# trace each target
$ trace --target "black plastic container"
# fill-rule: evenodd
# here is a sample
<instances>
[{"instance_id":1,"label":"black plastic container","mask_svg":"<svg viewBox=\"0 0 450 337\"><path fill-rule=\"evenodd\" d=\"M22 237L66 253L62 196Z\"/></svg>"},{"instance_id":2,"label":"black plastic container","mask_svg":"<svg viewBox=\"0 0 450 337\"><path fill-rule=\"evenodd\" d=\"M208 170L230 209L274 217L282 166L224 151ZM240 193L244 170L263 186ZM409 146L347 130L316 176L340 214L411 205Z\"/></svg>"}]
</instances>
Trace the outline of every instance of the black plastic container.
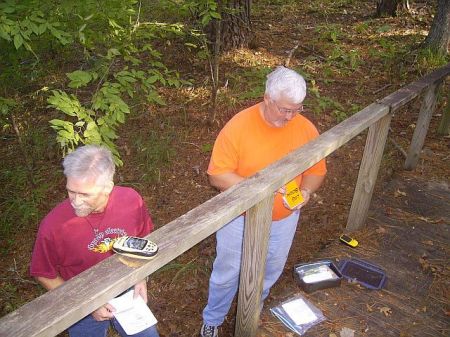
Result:
<instances>
[{"instance_id":1,"label":"black plastic container","mask_svg":"<svg viewBox=\"0 0 450 337\"><path fill-rule=\"evenodd\" d=\"M339 269L343 277L349 280L358 282L365 287L369 289L379 289L383 288L387 280L386 274L381 268L366 261L358 259L353 258L349 260L343 260L339 262Z\"/></svg>"},{"instance_id":2,"label":"black plastic container","mask_svg":"<svg viewBox=\"0 0 450 337\"><path fill-rule=\"evenodd\" d=\"M313 292L317 290L341 286L342 275L340 271L336 266L332 260L321 260L309 263L298 264L294 266L294 277L303 290L307 293ZM313 272L317 276L315 281L310 277L311 283L306 278ZM323 279L319 279L323 276L334 276ZM322 275L316 271L323 271Z\"/></svg>"}]
</instances>

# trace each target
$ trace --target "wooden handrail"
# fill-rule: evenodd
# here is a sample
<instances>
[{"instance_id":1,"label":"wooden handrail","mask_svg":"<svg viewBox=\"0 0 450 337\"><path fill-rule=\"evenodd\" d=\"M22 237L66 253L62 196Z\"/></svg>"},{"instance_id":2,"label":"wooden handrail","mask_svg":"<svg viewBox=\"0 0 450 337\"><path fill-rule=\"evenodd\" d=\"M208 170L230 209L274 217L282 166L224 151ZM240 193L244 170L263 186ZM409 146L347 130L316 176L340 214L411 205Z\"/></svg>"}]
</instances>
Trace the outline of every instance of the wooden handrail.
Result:
<instances>
[{"instance_id":1,"label":"wooden handrail","mask_svg":"<svg viewBox=\"0 0 450 337\"><path fill-rule=\"evenodd\" d=\"M360 133L418 95L433 83L437 83L450 73L449 64L385 98L370 105L292 153L249 178L204 203L147 236L161 247L158 255L151 261L134 260L114 255L75 277L56 289L50 291L0 319L0 336L54 336L73 324L140 280L154 272L215 232L234 218L255 206L262 201L267 202L276 190L299 174L330 154ZM239 322L255 322L254 316L250 320L240 317ZM255 305L247 305L243 303L244 307L255 308ZM251 296L250 301L255 301L255 296ZM248 315L258 315L253 311ZM244 328L236 331L248 331ZM252 266L251 260L246 264Z\"/></svg>"}]
</instances>

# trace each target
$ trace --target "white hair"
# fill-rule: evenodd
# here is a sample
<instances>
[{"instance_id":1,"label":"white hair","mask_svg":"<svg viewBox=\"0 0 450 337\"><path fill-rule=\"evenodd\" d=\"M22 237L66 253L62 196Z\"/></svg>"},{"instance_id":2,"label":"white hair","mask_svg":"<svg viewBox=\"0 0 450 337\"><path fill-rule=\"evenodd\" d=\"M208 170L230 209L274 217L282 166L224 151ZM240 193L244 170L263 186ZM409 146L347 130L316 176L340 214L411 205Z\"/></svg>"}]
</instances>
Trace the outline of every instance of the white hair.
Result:
<instances>
[{"instance_id":1,"label":"white hair","mask_svg":"<svg viewBox=\"0 0 450 337\"><path fill-rule=\"evenodd\" d=\"M306 95L306 83L303 77L295 71L290 69L283 66L278 66L274 71L267 75L266 87L265 94L269 96L274 100L277 100L283 98L287 99L294 104L298 104L302 103Z\"/></svg>"},{"instance_id":2,"label":"white hair","mask_svg":"<svg viewBox=\"0 0 450 337\"><path fill-rule=\"evenodd\" d=\"M106 186L108 183L113 182L113 179L115 171L115 167L111 151L107 147L96 145L87 145L80 147L66 156L63 161L64 174L67 177L87 179L91 178L95 179L97 185L102 185Z\"/></svg>"}]
</instances>

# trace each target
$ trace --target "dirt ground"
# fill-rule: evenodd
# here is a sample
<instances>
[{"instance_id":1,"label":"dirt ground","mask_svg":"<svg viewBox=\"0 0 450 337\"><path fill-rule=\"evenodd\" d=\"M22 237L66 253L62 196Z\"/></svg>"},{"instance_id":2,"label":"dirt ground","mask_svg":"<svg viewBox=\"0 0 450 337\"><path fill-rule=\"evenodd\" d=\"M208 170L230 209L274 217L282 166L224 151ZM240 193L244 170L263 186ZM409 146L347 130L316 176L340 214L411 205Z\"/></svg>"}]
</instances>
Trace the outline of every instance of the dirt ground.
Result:
<instances>
[{"instance_id":1,"label":"dirt ground","mask_svg":"<svg viewBox=\"0 0 450 337\"><path fill-rule=\"evenodd\" d=\"M256 98L238 101L218 99L218 121L213 126L207 123L207 99L200 96L186 104L186 97L178 92L166 91L165 96L169 104L163 107L146 106L127 120L126 128L120 130L119 146L125 165L118 170L117 183L134 187L144 196L157 229L217 194L208 183L206 173L211 147L217 134L226 121L239 110L256 102ZM345 5L305 10L301 5L283 6L280 13L278 5L269 6L262 12L257 12L253 21L255 36L254 49L238 50L224 55L222 66L223 98L228 90L224 83L233 86L233 75L250 67L263 64L270 67L290 61L290 66L304 70L313 77L315 84L309 82L310 88L319 87L322 96L328 96L351 107L353 103L362 108L420 77L414 69L414 56L406 60L393 58L387 65L380 59L370 58L370 47L365 45L368 34L360 36L355 32L342 35L341 43L356 49L361 57L361 66L328 75L321 66L330 51L317 43L317 28L324 24L350 26L370 20L375 7L370 0L360 4L346 3ZM280 284L286 281L293 264L310 260L322 249L333 243L344 230L361 159L366 133L362 133L327 158L328 175L325 183L302 214L301 222ZM197 336L201 323L201 313L206 303L208 280L215 253L215 238L211 236L152 275L149 285L149 304L159 321L159 329L162 337ZM33 228L17 234L10 249L0 257L0 317L23 305L43 292L28 275L28 266L38 224ZM413 133L421 101L415 101L396 113L391 124L392 128L382 162L375 193L379 193L383 186L397 171L402 170L403 156L397 146L406 150ZM411 173L429 181L448 182L450 177L449 162L449 137L436 136L436 129L446 102L441 98L431 123L425 146L417 168ZM161 167L152 179L144 176L147 158L141 156L142 143L136 141L147 136L150 130L168 136L173 150L169 164ZM396 18L377 19L377 26L389 25L401 31L427 28L430 22L416 19L420 13L428 11L426 2L419 2L414 7L415 15ZM314 99L311 91L305 103L305 115L323 132L337 124L338 120L331 107L320 113L314 113ZM41 208L46 212L65 196L63 175L59 174L51 183L51 189ZM13 166L16 159L17 145L14 140L2 140L2 155L6 162ZM182 72L189 73L199 81L208 77L208 69L186 63ZM233 336L235 308L234 304L221 329L221 336ZM51 155L37 164L48 170L59 170L60 157ZM412 44L410 36L399 34L399 43ZM182 64L181 55L170 62ZM448 93L448 81L443 86ZM275 286L275 296L280 288Z\"/></svg>"}]
</instances>

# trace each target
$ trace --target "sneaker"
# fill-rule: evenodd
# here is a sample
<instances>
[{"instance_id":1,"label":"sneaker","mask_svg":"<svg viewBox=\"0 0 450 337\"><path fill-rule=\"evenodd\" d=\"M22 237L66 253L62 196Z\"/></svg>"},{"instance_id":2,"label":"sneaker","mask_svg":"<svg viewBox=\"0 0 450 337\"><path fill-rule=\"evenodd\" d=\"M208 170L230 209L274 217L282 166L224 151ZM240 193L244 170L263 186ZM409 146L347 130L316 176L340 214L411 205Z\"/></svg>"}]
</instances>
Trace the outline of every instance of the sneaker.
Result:
<instances>
[{"instance_id":1,"label":"sneaker","mask_svg":"<svg viewBox=\"0 0 450 337\"><path fill-rule=\"evenodd\" d=\"M216 326L209 326L205 324L203 324L201 328L200 335L202 337L218 337L218 327Z\"/></svg>"}]
</instances>

